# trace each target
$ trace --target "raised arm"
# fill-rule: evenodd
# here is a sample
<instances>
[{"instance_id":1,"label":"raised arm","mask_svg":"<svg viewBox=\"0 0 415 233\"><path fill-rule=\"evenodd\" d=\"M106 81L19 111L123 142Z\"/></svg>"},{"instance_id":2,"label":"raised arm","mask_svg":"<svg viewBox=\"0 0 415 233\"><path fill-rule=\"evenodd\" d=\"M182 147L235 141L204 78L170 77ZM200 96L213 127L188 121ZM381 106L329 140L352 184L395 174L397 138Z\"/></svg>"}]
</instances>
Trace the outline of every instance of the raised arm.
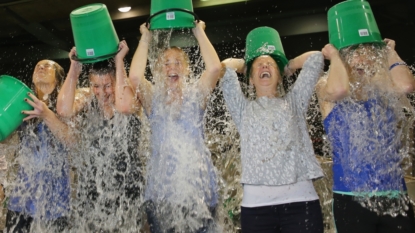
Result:
<instances>
[{"instance_id":1,"label":"raised arm","mask_svg":"<svg viewBox=\"0 0 415 233\"><path fill-rule=\"evenodd\" d=\"M201 54L206 66L204 71L199 81L203 88L207 88L212 91L216 86L218 80L220 76L220 73L222 66L218 56L213 46L209 40L204 30L205 28L205 24L202 20L196 23L196 27L192 29L193 33L199 44L201 52Z\"/></svg>"},{"instance_id":2,"label":"raised arm","mask_svg":"<svg viewBox=\"0 0 415 233\"><path fill-rule=\"evenodd\" d=\"M298 56L293 59L291 59L287 65L285 67L284 71L285 75L292 75L297 69L301 69L309 56L319 51L309 51Z\"/></svg>"},{"instance_id":3,"label":"raised arm","mask_svg":"<svg viewBox=\"0 0 415 233\"><path fill-rule=\"evenodd\" d=\"M242 115L249 101L245 97L242 91L237 75L235 71L235 65L241 65L238 63L242 62L244 63L243 59L235 59L231 60L227 59L221 62L226 67L226 71L223 76L221 82L221 86L226 105L230 113L232 118L236 125L239 131L241 129ZM240 66L246 66L245 65Z\"/></svg>"},{"instance_id":4,"label":"raised arm","mask_svg":"<svg viewBox=\"0 0 415 233\"><path fill-rule=\"evenodd\" d=\"M238 73L243 74L246 72L246 67L244 59L236 58L229 58L224 60L223 59L222 64L223 64L228 68L230 68L234 70Z\"/></svg>"},{"instance_id":5,"label":"raised arm","mask_svg":"<svg viewBox=\"0 0 415 233\"><path fill-rule=\"evenodd\" d=\"M147 63L148 52L151 39L151 34L148 29L145 23L140 26L140 33L142 34L137 48L133 57L130 69L130 73L129 77L133 90L137 92L137 95L139 99L147 113L150 113L151 108L152 92L152 86L151 82L146 79L144 75Z\"/></svg>"},{"instance_id":6,"label":"raised arm","mask_svg":"<svg viewBox=\"0 0 415 233\"><path fill-rule=\"evenodd\" d=\"M332 44L328 44L321 50L325 58L330 61L330 66L327 78L320 79L317 85L317 94L320 101L334 102L342 99L350 95L349 88L349 79L348 72L345 65L341 59L338 51Z\"/></svg>"},{"instance_id":7,"label":"raised arm","mask_svg":"<svg viewBox=\"0 0 415 233\"><path fill-rule=\"evenodd\" d=\"M395 41L390 39L385 39L384 42L386 43L388 52L388 61L390 69L390 73L392 78L393 83L394 83L398 90L397 91L403 94L410 93L414 91L415 87L415 82L414 77L410 70L399 56L395 50Z\"/></svg>"},{"instance_id":8,"label":"raised arm","mask_svg":"<svg viewBox=\"0 0 415 233\"><path fill-rule=\"evenodd\" d=\"M297 110L298 114L305 114L308 108L310 99L314 91L317 81L320 77L322 73L324 65L324 58L321 52L313 52L308 55L301 71L291 91L288 93L286 98L290 100L292 104L294 104Z\"/></svg>"},{"instance_id":9,"label":"raised arm","mask_svg":"<svg viewBox=\"0 0 415 233\"><path fill-rule=\"evenodd\" d=\"M26 98L25 101L31 105L34 109L30 111L22 111L22 113L29 115L22 120L26 121L37 117L42 119L46 124L51 131L54 136L65 145L70 147L74 147L77 143L77 138L74 133L74 130L66 124L61 121L55 114L55 113L48 108L44 102L40 101L37 97L30 93L29 92L29 96L32 100Z\"/></svg>"},{"instance_id":10,"label":"raised arm","mask_svg":"<svg viewBox=\"0 0 415 233\"><path fill-rule=\"evenodd\" d=\"M76 55L76 48L74 47L70 50L69 56L71 63L70 68L66 78L58 95L57 102L57 112L60 116L67 117L72 117L82 109L86 103L86 99L84 95L80 97L79 101L75 101L75 93L78 80L80 74L82 70L82 64L72 59L72 55Z\"/></svg>"},{"instance_id":11,"label":"raised arm","mask_svg":"<svg viewBox=\"0 0 415 233\"><path fill-rule=\"evenodd\" d=\"M119 51L115 57L114 57L116 69L116 77L115 100L115 107L118 112L128 114L135 113L136 107L139 102L135 101L134 92L132 88L129 83L124 65L124 59L129 50L129 48L124 40L119 43Z\"/></svg>"}]
</instances>

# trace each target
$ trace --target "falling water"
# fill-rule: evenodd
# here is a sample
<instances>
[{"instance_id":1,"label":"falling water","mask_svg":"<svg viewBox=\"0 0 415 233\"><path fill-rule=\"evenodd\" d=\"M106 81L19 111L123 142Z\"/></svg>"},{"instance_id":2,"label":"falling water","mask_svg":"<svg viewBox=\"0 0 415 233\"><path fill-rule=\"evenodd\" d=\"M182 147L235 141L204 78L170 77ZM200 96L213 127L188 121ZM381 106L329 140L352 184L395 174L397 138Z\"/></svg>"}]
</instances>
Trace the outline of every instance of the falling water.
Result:
<instances>
[{"instance_id":1,"label":"falling water","mask_svg":"<svg viewBox=\"0 0 415 233\"><path fill-rule=\"evenodd\" d=\"M347 130L342 132L337 131L339 122L335 121L327 130L341 133L349 142L349 146L345 152L349 156L339 156L339 162L343 168L344 175L340 178L347 188L351 189L357 201L363 206L380 214L388 214L394 216L405 213L408 208L409 200L405 194L403 179L405 172L412 164L403 161L410 161L408 152L410 139L408 133L413 121L413 111L406 96L397 94L388 70L387 55L387 49L374 46L361 46L342 51L342 55L347 64L353 64L356 68L350 69L351 76L350 80L351 96L337 103L341 113L349 118L346 122L348 126ZM383 193L381 197L373 192ZM375 169L375 173L370 171ZM364 60L360 60L363 56Z\"/></svg>"},{"instance_id":2,"label":"falling water","mask_svg":"<svg viewBox=\"0 0 415 233\"><path fill-rule=\"evenodd\" d=\"M71 207L68 214L70 221L64 232L137 232L146 227L146 217L144 193L147 161L151 156L150 123L144 114L138 120L136 116L125 116L117 114L110 120L103 117L95 103L92 100L84 113L69 122L79 136L79 144L72 150L58 144L52 135L46 137L50 145L46 149L48 153L47 162L41 167L32 166L36 163L33 150L42 149L42 133L38 133L37 122L30 122L20 133L19 147L10 144L9 149L18 149L18 156L8 164L8 182L4 183L8 196L17 191L23 199L29 197L29 193L22 191L25 186L34 184L38 187L48 187L47 183L38 183L36 176L43 172L55 177L64 176L62 168L71 172ZM360 64L359 70L363 75L352 69L351 96L340 102L345 107L344 112L350 113L351 150L363 155L359 157L341 157L340 162L350 168L345 171L345 184L355 190L356 200L367 208L380 214L388 214L395 216L407 208L409 201L405 195L389 193L387 205L380 205L381 197L374 196L371 187L386 175L398 180L411 165L409 155L410 149L413 145L409 134L414 116L412 108L406 98L389 91L392 86L386 60L386 49L374 47L361 49L361 55L366 55L370 63ZM219 196L214 216L215 228L210 228L211 232L238 232L240 228L240 204L242 197L239 136L224 103L221 88L215 88L206 105L206 110L202 121L196 113L190 115L190 123L198 127L204 128L204 142L210 151L213 163L218 170ZM202 200L196 199L205 181L199 177L210 177L206 163L210 158L193 156L205 147L201 144L192 145L188 140L177 140L184 133L174 125L175 116L180 118L180 109L194 107L189 103L154 110L159 115L168 114L166 129L176 137L170 138L164 150L178 151L188 156L180 158L180 166L195 169L183 169L174 174L174 180L180 184L179 195L172 197L181 208L173 210L169 205L159 206L159 214L167 214L169 223L178 230L187 230L196 228L212 217L211 211ZM323 142L314 141L317 155L321 156L322 165L326 172L326 177L315 182L323 208L327 232L333 229L331 210L331 148L323 129L317 101L314 96L308 112L310 139L325 138ZM154 31L152 45L149 56L150 63L147 75L154 84L156 98L161 98L165 89L163 77L156 72L156 62L162 51L170 46L172 31L164 32ZM190 74L183 84L187 88L196 84L204 65L197 47L183 49L189 54L192 65ZM55 232L55 225L44 224L43 217L47 211L48 201L41 201L37 207L41 209L32 226L33 232ZM373 100L372 115L363 115L355 111L363 100ZM367 167L377 168L377 175L368 177L369 182L363 184L351 174L364 174ZM343 52L343 58L351 63L354 56L353 50ZM24 180L17 180L16 173L23 167L28 179ZM251 96L249 85L242 84L247 96ZM403 186L399 184L388 188L403 191ZM162 180L155 179L153 184L165 186ZM160 189L166 194L170 192L168 185ZM199 93L189 93L190 98L199 98ZM37 192L40 201L46 192ZM292 83L288 79L288 84L284 82L286 91ZM168 159L161 168L166 168L170 166ZM386 155L385 150L394 155L392 159ZM386 132L376 131L377 128L384 128ZM387 168L379 164L390 164ZM56 210L61 210L59 206L54 206ZM190 35L190 31L181 32ZM368 93L364 97L361 93Z\"/></svg>"}]
</instances>

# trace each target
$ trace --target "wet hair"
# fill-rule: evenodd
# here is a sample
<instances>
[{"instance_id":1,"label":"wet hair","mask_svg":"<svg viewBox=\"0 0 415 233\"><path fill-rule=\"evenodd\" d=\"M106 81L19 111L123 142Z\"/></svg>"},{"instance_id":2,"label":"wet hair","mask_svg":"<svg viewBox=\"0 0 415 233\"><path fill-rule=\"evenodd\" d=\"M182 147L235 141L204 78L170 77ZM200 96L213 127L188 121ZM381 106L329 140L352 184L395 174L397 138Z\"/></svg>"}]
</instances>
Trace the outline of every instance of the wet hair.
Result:
<instances>
[{"instance_id":1,"label":"wet hair","mask_svg":"<svg viewBox=\"0 0 415 233\"><path fill-rule=\"evenodd\" d=\"M158 63L164 59L164 56L166 52L170 50L174 50L178 52L183 56L184 60L187 64L188 67L190 64L190 59L188 55L185 51L180 48L176 46L171 46L173 47L168 47L161 50L157 59L156 65Z\"/></svg>"},{"instance_id":2,"label":"wet hair","mask_svg":"<svg viewBox=\"0 0 415 233\"><path fill-rule=\"evenodd\" d=\"M53 61L53 66L55 70L56 87L56 89L60 89L63 84L64 78L65 78L65 74L64 70L58 63L54 62Z\"/></svg>"},{"instance_id":3,"label":"wet hair","mask_svg":"<svg viewBox=\"0 0 415 233\"><path fill-rule=\"evenodd\" d=\"M339 53L342 60L346 67L347 71L352 75L353 71L351 66L351 62L355 56L365 56L366 59L372 61L373 65L369 69L374 69L375 73L380 71L383 72L382 64L387 64L387 54L385 48L385 44L381 43L363 43L365 44L360 44L347 47L340 50Z\"/></svg>"},{"instance_id":4,"label":"wet hair","mask_svg":"<svg viewBox=\"0 0 415 233\"><path fill-rule=\"evenodd\" d=\"M169 50L173 50L177 51L182 54L182 55L184 59L188 66L190 64L190 60L188 55L185 51L180 48L176 46L171 46L173 47L167 48L165 49L162 54L164 55L165 52Z\"/></svg>"},{"instance_id":5,"label":"wet hair","mask_svg":"<svg viewBox=\"0 0 415 233\"><path fill-rule=\"evenodd\" d=\"M341 58L344 60L342 61L347 61L349 55L350 56L355 50L359 49L363 49L369 52L375 53L379 50L384 48L385 47L384 44L378 43L366 43L362 44L354 45L340 49L339 53Z\"/></svg>"},{"instance_id":6,"label":"wet hair","mask_svg":"<svg viewBox=\"0 0 415 233\"><path fill-rule=\"evenodd\" d=\"M111 60L105 60L103 61L97 62L90 65L89 70L89 77L90 79L91 75L110 75L111 77L111 78L115 79L115 65L113 61Z\"/></svg>"},{"instance_id":7,"label":"wet hair","mask_svg":"<svg viewBox=\"0 0 415 233\"><path fill-rule=\"evenodd\" d=\"M94 63L91 64L89 68L88 73L89 80L90 80L92 75L102 76L103 75L109 75L112 80L112 85L115 85L115 65L113 59L108 59L106 60ZM92 101L89 107L93 109L97 110L99 105L95 95L93 95Z\"/></svg>"}]
</instances>

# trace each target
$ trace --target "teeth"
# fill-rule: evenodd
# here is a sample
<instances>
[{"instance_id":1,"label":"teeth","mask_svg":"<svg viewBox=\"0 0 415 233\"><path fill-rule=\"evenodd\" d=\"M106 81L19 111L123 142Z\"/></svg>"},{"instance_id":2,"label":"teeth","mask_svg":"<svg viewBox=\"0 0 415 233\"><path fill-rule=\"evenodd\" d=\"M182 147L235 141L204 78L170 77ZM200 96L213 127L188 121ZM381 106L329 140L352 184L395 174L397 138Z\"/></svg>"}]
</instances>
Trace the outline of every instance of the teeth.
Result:
<instances>
[{"instance_id":1,"label":"teeth","mask_svg":"<svg viewBox=\"0 0 415 233\"><path fill-rule=\"evenodd\" d=\"M260 77L263 78L269 78L271 76L269 72L264 72L262 73L261 73Z\"/></svg>"}]
</instances>

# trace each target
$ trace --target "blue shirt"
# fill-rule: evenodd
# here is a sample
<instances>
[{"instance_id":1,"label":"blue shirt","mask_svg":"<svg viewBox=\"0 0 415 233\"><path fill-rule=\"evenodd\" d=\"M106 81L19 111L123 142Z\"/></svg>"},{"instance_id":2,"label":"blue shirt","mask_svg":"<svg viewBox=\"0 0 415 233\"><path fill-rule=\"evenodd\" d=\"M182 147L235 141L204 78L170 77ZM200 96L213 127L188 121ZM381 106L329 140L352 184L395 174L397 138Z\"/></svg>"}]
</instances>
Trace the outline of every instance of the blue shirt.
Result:
<instances>
[{"instance_id":1,"label":"blue shirt","mask_svg":"<svg viewBox=\"0 0 415 233\"><path fill-rule=\"evenodd\" d=\"M402 157L399 153L400 141L400 135L397 126L397 116L392 108L378 98L360 102L345 100L336 104L333 109L324 121L324 126L333 150L333 180L334 182L333 191L344 192L365 193L363 192L401 191L406 190L403 177L403 172L400 166L401 158Z\"/></svg>"},{"instance_id":2,"label":"blue shirt","mask_svg":"<svg viewBox=\"0 0 415 233\"><path fill-rule=\"evenodd\" d=\"M69 167L67 154L62 144L57 141L48 128L42 121L34 127L27 125L22 129L24 133L21 138L21 145L19 151L19 156L15 159L20 167L16 179L12 184L12 193L9 200L8 209L17 212L23 212L33 217L48 219L56 219L68 215L70 208L70 186Z\"/></svg>"}]
</instances>

